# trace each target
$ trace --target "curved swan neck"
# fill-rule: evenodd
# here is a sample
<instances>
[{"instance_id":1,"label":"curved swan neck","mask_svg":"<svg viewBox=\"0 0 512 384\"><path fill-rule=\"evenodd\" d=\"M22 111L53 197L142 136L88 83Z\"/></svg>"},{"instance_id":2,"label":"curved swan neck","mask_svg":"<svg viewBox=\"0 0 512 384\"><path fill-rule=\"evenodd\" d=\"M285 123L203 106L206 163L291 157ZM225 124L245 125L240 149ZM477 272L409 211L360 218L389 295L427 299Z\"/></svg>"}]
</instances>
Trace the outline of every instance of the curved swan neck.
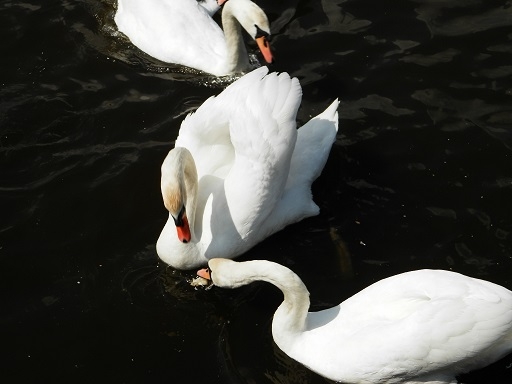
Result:
<instances>
[{"instance_id":1,"label":"curved swan neck","mask_svg":"<svg viewBox=\"0 0 512 384\"><path fill-rule=\"evenodd\" d=\"M232 260L222 259L212 259L209 263L214 284L218 286L232 288L248 284L255 281L264 281L273 284L283 292L284 299L274 315L273 325L274 335L276 330L280 333L297 333L305 330L307 313L310 305L309 292L300 278L291 270L279 264L265 260L255 260L244 262L236 262Z\"/></svg>"},{"instance_id":2,"label":"curved swan neck","mask_svg":"<svg viewBox=\"0 0 512 384\"><path fill-rule=\"evenodd\" d=\"M272 332L276 343L281 349L286 350L295 338L296 335L306 330L306 321L310 304L309 292L300 278L293 272L287 268L276 263L272 268L276 275L277 279L266 280L275 285L283 292L284 300L277 309L274 315L272 325Z\"/></svg>"},{"instance_id":3,"label":"curved swan neck","mask_svg":"<svg viewBox=\"0 0 512 384\"><path fill-rule=\"evenodd\" d=\"M188 149L180 147L177 147L170 151L162 165L161 187L164 204L172 216L177 217L184 204L190 227L193 237L194 235L194 227L196 204L198 184L198 179L197 172L194 160Z\"/></svg>"},{"instance_id":4,"label":"curved swan neck","mask_svg":"<svg viewBox=\"0 0 512 384\"><path fill-rule=\"evenodd\" d=\"M242 71L248 68L249 64L248 54L246 49L241 30L241 25L234 13L233 7L236 7L237 3L233 0L226 2L222 11L222 23L226 42L227 52L227 60L226 60L228 72L233 72Z\"/></svg>"}]
</instances>

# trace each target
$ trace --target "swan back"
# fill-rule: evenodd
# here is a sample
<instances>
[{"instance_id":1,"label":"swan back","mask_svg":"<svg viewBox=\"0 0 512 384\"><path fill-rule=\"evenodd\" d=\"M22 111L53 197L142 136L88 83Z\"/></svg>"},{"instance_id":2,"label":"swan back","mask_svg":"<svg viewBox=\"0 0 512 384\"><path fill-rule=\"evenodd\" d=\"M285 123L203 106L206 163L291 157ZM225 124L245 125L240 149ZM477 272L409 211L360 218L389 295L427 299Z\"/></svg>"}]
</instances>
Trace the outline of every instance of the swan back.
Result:
<instances>
[{"instance_id":1,"label":"swan back","mask_svg":"<svg viewBox=\"0 0 512 384\"><path fill-rule=\"evenodd\" d=\"M127 36L133 44L149 55L165 62L183 65L211 73L212 64L224 62L227 55L227 48L222 28L210 17L214 9L212 0L208 0L204 3L199 3L195 0L119 0L115 20L118 30Z\"/></svg>"},{"instance_id":2,"label":"swan back","mask_svg":"<svg viewBox=\"0 0 512 384\"><path fill-rule=\"evenodd\" d=\"M286 352L289 356L331 379L347 382L416 382L416 378L438 376L450 384L456 375L486 366L512 351L512 292L498 285L452 272L435 270L419 270L396 275L373 284L330 310L308 313L307 331L297 337L294 346ZM307 351L324 349L324 353L311 354Z\"/></svg>"},{"instance_id":3,"label":"swan back","mask_svg":"<svg viewBox=\"0 0 512 384\"><path fill-rule=\"evenodd\" d=\"M165 62L183 65L219 76L226 75L236 72L249 70L249 62L244 42L240 32L240 24L255 39L261 30L266 37L270 34L268 19L260 7L248 0L229 0L224 6L222 14L224 32L211 16L220 8L216 0L119 0L116 14L114 18L119 31L125 34L133 44L149 55ZM260 46L260 50L267 53L266 60L271 63L270 49Z\"/></svg>"}]
</instances>

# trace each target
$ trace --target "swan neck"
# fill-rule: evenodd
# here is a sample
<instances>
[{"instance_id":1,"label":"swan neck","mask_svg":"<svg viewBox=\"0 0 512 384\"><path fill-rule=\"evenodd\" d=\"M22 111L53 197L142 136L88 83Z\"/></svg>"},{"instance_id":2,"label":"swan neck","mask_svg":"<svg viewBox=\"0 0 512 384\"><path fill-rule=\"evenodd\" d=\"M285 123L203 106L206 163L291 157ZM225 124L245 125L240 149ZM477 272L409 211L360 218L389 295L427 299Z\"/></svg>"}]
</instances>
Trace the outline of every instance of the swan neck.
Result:
<instances>
[{"instance_id":1,"label":"swan neck","mask_svg":"<svg viewBox=\"0 0 512 384\"><path fill-rule=\"evenodd\" d=\"M306 321L307 315L310 305L309 293L307 289L300 279L297 276L297 280L291 283L279 285L273 282L282 292L284 297L283 301L276 311L274 317L272 327L276 339L279 339L279 334L297 334L303 332L306 328Z\"/></svg>"},{"instance_id":2,"label":"swan neck","mask_svg":"<svg viewBox=\"0 0 512 384\"><path fill-rule=\"evenodd\" d=\"M174 208L173 212L179 211L181 204L184 204L193 240L195 236L194 228L198 186L198 179L196 166L192 154L185 148L177 147L172 150L164 161L162 168L162 193L164 197L164 204L167 197L168 201L176 200L180 203L169 204Z\"/></svg>"},{"instance_id":3,"label":"swan neck","mask_svg":"<svg viewBox=\"0 0 512 384\"><path fill-rule=\"evenodd\" d=\"M274 333L282 334L299 333L305 330L306 326L306 319L310 305L309 292L300 278L291 270L277 263L266 261L256 260L240 264L247 264L248 268L248 272L247 281L253 281L260 280L265 281L274 285L282 291L284 297L283 301L276 311L274 315L272 328Z\"/></svg>"},{"instance_id":4,"label":"swan neck","mask_svg":"<svg viewBox=\"0 0 512 384\"><path fill-rule=\"evenodd\" d=\"M224 6L222 13L222 22L225 38L227 50L227 66L228 72L238 72L246 70L249 66L248 54L247 52L242 34L241 25L233 13L233 2L229 1Z\"/></svg>"},{"instance_id":5,"label":"swan neck","mask_svg":"<svg viewBox=\"0 0 512 384\"><path fill-rule=\"evenodd\" d=\"M189 226L192 234L192 241L196 237L194 224L195 224L196 205L197 201L198 181L196 166L192 156L187 156L183 164L182 174L187 198L185 206L189 222Z\"/></svg>"}]
</instances>

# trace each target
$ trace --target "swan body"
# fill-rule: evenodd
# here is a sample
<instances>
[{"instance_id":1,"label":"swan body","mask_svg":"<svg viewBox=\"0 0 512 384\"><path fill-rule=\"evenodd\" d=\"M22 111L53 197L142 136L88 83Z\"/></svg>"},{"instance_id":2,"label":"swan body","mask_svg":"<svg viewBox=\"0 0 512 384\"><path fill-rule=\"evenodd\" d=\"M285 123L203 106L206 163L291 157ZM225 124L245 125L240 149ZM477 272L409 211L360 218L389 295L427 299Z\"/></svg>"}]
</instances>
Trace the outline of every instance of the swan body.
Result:
<instances>
[{"instance_id":1,"label":"swan body","mask_svg":"<svg viewBox=\"0 0 512 384\"><path fill-rule=\"evenodd\" d=\"M197 0L197 3L203 7L211 17L212 16L221 8L222 3L226 2L224 1L226 0L221 1L213 0Z\"/></svg>"},{"instance_id":2,"label":"swan body","mask_svg":"<svg viewBox=\"0 0 512 384\"><path fill-rule=\"evenodd\" d=\"M168 264L179 269L191 269L205 264L213 257L234 258L287 225L317 214L320 208L312 201L311 184L320 175L336 136L338 126L337 99L322 113L297 130L296 115L300 104L302 91L298 80L285 73L267 75L268 67L262 67L240 78L216 97L211 97L183 121L175 145L162 164L161 187L164 204L169 212L169 217L159 237L156 247L159 257Z\"/></svg>"},{"instance_id":3,"label":"swan body","mask_svg":"<svg viewBox=\"0 0 512 384\"><path fill-rule=\"evenodd\" d=\"M278 287L284 293L284 300L275 313L272 325L273 340L287 355L321 375L335 381L347 383L431 383L457 383L456 375L486 366L512 352L512 292L501 286L489 282L442 270L420 270L400 274L378 281L335 307L317 312L308 312L310 304L307 288L296 274L284 266L264 260L240 262L224 259L213 259L209 261L209 270L198 271L199 276L210 277L218 287L235 288L261 279Z\"/></svg>"},{"instance_id":4,"label":"swan body","mask_svg":"<svg viewBox=\"0 0 512 384\"><path fill-rule=\"evenodd\" d=\"M222 12L222 21L224 32L211 17L220 7L215 0L200 1L194 0L119 0L115 20L119 30L127 36L134 45L151 56L165 62L178 64L197 69L218 76L247 71L250 69L249 59L241 31L242 26L256 42L267 63L272 63L272 56L268 42L270 31L268 19L263 10L250 0L226 0ZM219 0L220 5L225 1Z\"/></svg>"}]
</instances>

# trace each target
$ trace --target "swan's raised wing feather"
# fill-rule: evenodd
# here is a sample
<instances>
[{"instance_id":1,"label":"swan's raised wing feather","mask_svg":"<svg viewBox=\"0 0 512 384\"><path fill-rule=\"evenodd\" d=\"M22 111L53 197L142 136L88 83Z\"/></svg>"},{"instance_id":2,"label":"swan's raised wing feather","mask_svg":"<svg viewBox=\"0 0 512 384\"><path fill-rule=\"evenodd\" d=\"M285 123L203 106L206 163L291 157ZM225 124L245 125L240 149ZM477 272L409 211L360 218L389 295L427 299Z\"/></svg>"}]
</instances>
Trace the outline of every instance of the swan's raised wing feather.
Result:
<instances>
[{"instance_id":1,"label":"swan's raised wing feather","mask_svg":"<svg viewBox=\"0 0 512 384\"><path fill-rule=\"evenodd\" d=\"M336 99L325 111L311 120L299 129L295 148L291 160L290 168L282 200L277 209L273 212L274 226L279 229L291 222L295 222L307 217L319 214L319 208L312 199L311 184L320 174L327 160L332 145L335 140L338 127L338 115L337 110L339 103Z\"/></svg>"},{"instance_id":2,"label":"swan's raised wing feather","mask_svg":"<svg viewBox=\"0 0 512 384\"><path fill-rule=\"evenodd\" d=\"M338 130L338 111L339 101L336 99L325 111L315 117L299 128L296 149L293 155L291 168L289 178L287 182L287 188L292 187L298 184L310 185L320 174L327 160L330 151L323 148L331 148L336 138L336 134Z\"/></svg>"},{"instance_id":3,"label":"swan's raised wing feather","mask_svg":"<svg viewBox=\"0 0 512 384\"><path fill-rule=\"evenodd\" d=\"M253 105L248 105L245 101L250 88L261 80L269 70L265 66L252 72L237 80L217 96L213 96L208 99L194 112L188 115L182 123L176 145L188 148L192 154L196 163L199 178L205 175L214 175L222 178L226 177L233 163L235 156L235 149L232 142L230 127L231 122L235 117L245 113L243 108L253 108L251 115L260 115Z\"/></svg>"},{"instance_id":4,"label":"swan's raised wing feather","mask_svg":"<svg viewBox=\"0 0 512 384\"><path fill-rule=\"evenodd\" d=\"M235 206L230 207L231 214L239 232L243 236L249 233L256 227L260 227L268 217L281 197L288 175L291 156L294 150L297 132L295 118L301 99L301 89L297 79L291 79L287 73L278 74L273 73L263 77L269 71L264 67L250 73L251 77L239 88L233 89L238 101L230 118L230 135L235 153L235 161L225 181L226 198ZM245 209L238 209L239 205Z\"/></svg>"},{"instance_id":5,"label":"swan's raised wing feather","mask_svg":"<svg viewBox=\"0 0 512 384\"><path fill-rule=\"evenodd\" d=\"M224 178L231 167L234 159L234 150L231 142L229 128L229 110L233 101L221 98L222 94L217 97L211 97L204 102L194 113L189 114L181 124L179 135L175 144L178 147L186 147L192 154L194 158L199 178L208 175L212 175Z\"/></svg>"}]
</instances>

